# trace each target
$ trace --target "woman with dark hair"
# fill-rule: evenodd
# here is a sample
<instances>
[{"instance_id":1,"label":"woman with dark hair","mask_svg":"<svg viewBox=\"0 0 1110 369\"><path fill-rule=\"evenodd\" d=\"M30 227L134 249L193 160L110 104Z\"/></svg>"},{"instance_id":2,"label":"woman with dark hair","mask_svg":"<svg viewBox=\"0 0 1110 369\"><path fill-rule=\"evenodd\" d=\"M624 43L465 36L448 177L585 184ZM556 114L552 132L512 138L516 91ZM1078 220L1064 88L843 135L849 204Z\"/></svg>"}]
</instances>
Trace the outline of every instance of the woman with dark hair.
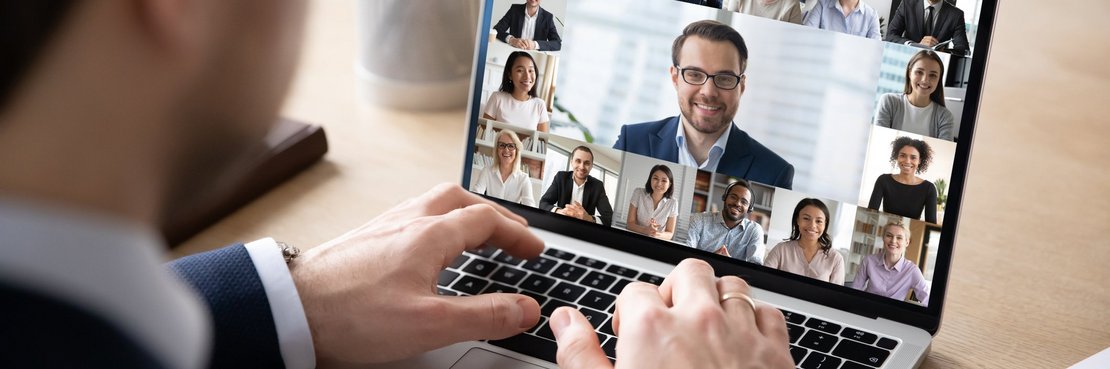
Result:
<instances>
[{"instance_id":1,"label":"woman with dark hair","mask_svg":"<svg viewBox=\"0 0 1110 369\"><path fill-rule=\"evenodd\" d=\"M799 202L794 210L791 235L789 239L777 245L768 252L764 265L770 267L820 280L842 285L844 281L844 261L840 253L831 250L832 241L827 232L830 215L828 207L820 200L812 198L805 198Z\"/></svg>"},{"instance_id":2,"label":"woman with dark hair","mask_svg":"<svg viewBox=\"0 0 1110 369\"><path fill-rule=\"evenodd\" d=\"M930 50L922 50L911 58L907 66L903 93L891 93L882 95L875 112L874 123L876 125L950 141L955 140L955 117L945 106L942 82L944 78L944 66L938 54Z\"/></svg>"},{"instance_id":3,"label":"woman with dark hair","mask_svg":"<svg viewBox=\"0 0 1110 369\"><path fill-rule=\"evenodd\" d=\"M627 220L627 227L630 231L665 240L669 240L673 238L679 206L677 200L672 197L674 191L672 170L666 165L657 165L651 168L649 177L643 188L636 188L631 196Z\"/></svg>"},{"instance_id":4,"label":"woman with dark hair","mask_svg":"<svg viewBox=\"0 0 1110 369\"><path fill-rule=\"evenodd\" d=\"M490 95L483 111L483 118L497 121L528 129L547 132L550 119L546 103L537 96L536 88L537 68L535 61L529 53L521 51L514 51L509 56L503 72L501 84L499 90Z\"/></svg>"},{"instance_id":5,"label":"woman with dark hair","mask_svg":"<svg viewBox=\"0 0 1110 369\"><path fill-rule=\"evenodd\" d=\"M892 150L890 158L891 165L897 167L898 174L882 174L876 180L867 208L879 210L881 205L884 212L920 220L924 211L924 221L937 224L937 190L933 183L916 176L926 171L932 160L933 152L929 145L925 142L907 137L899 137L892 142Z\"/></svg>"}]
</instances>

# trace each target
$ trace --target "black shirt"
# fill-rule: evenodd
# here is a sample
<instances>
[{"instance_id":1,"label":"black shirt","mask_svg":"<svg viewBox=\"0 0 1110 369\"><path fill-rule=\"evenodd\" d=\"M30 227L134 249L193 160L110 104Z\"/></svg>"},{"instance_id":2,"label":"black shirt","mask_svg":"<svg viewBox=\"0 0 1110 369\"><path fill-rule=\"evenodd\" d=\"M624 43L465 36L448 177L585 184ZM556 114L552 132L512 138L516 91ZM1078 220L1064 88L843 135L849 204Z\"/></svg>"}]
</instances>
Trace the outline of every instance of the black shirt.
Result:
<instances>
[{"instance_id":1,"label":"black shirt","mask_svg":"<svg viewBox=\"0 0 1110 369\"><path fill-rule=\"evenodd\" d=\"M920 219L923 210L925 214L925 221L936 224L937 196L937 190L933 183L925 181L917 185L906 185L895 180L891 174L885 174L877 177L869 203L868 208L878 210L880 203L884 212L916 219Z\"/></svg>"}]
</instances>

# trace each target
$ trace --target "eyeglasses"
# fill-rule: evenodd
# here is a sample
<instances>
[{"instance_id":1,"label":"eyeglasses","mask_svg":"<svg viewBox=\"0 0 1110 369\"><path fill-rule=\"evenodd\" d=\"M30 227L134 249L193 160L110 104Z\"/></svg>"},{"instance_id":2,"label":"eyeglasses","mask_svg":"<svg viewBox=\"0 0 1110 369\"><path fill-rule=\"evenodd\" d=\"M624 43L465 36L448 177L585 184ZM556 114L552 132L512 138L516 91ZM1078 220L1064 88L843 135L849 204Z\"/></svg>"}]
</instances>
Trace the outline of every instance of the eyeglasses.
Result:
<instances>
[{"instance_id":1,"label":"eyeglasses","mask_svg":"<svg viewBox=\"0 0 1110 369\"><path fill-rule=\"evenodd\" d=\"M725 90L731 90L736 88L745 74L737 75L729 73L709 74L699 70L684 68L679 68L680 75L685 82L692 85L704 85L711 77L715 86Z\"/></svg>"},{"instance_id":2,"label":"eyeglasses","mask_svg":"<svg viewBox=\"0 0 1110 369\"><path fill-rule=\"evenodd\" d=\"M517 149L514 143L498 143L497 146L498 149L502 149L511 151L515 151Z\"/></svg>"}]
</instances>

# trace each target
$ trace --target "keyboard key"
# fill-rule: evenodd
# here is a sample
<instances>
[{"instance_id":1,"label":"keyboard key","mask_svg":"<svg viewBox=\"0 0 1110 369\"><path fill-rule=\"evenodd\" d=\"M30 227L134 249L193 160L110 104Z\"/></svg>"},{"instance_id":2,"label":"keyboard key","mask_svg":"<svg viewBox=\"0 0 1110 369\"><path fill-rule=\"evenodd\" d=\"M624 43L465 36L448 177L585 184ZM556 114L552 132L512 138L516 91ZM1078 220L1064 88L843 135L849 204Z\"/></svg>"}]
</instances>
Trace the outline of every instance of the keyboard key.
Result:
<instances>
[{"instance_id":1,"label":"keyboard key","mask_svg":"<svg viewBox=\"0 0 1110 369\"><path fill-rule=\"evenodd\" d=\"M603 345L602 343L602 348L608 357L616 359L617 337L610 337Z\"/></svg>"},{"instance_id":2,"label":"keyboard key","mask_svg":"<svg viewBox=\"0 0 1110 369\"><path fill-rule=\"evenodd\" d=\"M494 340L488 341L489 344L545 360L555 364L556 360L557 345L554 341L526 334L521 334L502 340Z\"/></svg>"},{"instance_id":3,"label":"keyboard key","mask_svg":"<svg viewBox=\"0 0 1110 369\"><path fill-rule=\"evenodd\" d=\"M801 326L793 324L787 323L788 334L790 343L796 343L799 338L804 334L805 328Z\"/></svg>"},{"instance_id":4,"label":"keyboard key","mask_svg":"<svg viewBox=\"0 0 1110 369\"><path fill-rule=\"evenodd\" d=\"M663 277L658 276L646 273L642 273L637 279L641 281L657 285L661 285L664 279Z\"/></svg>"},{"instance_id":5,"label":"keyboard key","mask_svg":"<svg viewBox=\"0 0 1110 369\"><path fill-rule=\"evenodd\" d=\"M489 275L497 268L497 264L493 262L479 259L474 259L467 264L462 270L465 272L479 276L484 277Z\"/></svg>"},{"instance_id":6,"label":"keyboard key","mask_svg":"<svg viewBox=\"0 0 1110 369\"><path fill-rule=\"evenodd\" d=\"M874 334L862 331L853 328L847 327L840 333L841 338L842 337L848 338L868 344L874 344L877 338L878 337Z\"/></svg>"},{"instance_id":7,"label":"keyboard key","mask_svg":"<svg viewBox=\"0 0 1110 369\"><path fill-rule=\"evenodd\" d=\"M508 266L500 266L490 277L492 280L503 283L510 286L514 286L524 278L527 273L521 270Z\"/></svg>"},{"instance_id":8,"label":"keyboard key","mask_svg":"<svg viewBox=\"0 0 1110 369\"><path fill-rule=\"evenodd\" d=\"M840 332L841 326L837 324L824 321L820 319L814 318L810 318L805 324L805 326L811 328L835 335Z\"/></svg>"},{"instance_id":9,"label":"keyboard key","mask_svg":"<svg viewBox=\"0 0 1110 369\"><path fill-rule=\"evenodd\" d=\"M525 260L514 257L503 251L499 251L493 259L496 261L512 265L518 265Z\"/></svg>"},{"instance_id":10,"label":"keyboard key","mask_svg":"<svg viewBox=\"0 0 1110 369\"><path fill-rule=\"evenodd\" d=\"M810 330L800 339L798 343L800 346L826 353L830 351L839 339L836 336L830 335L814 330Z\"/></svg>"},{"instance_id":11,"label":"keyboard key","mask_svg":"<svg viewBox=\"0 0 1110 369\"><path fill-rule=\"evenodd\" d=\"M554 285L556 281L553 279L538 275L532 274L527 277L519 286L520 288L534 292L539 294L543 294Z\"/></svg>"},{"instance_id":12,"label":"keyboard key","mask_svg":"<svg viewBox=\"0 0 1110 369\"><path fill-rule=\"evenodd\" d=\"M479 255L483 257L488 258L492 257L498 250L492 247L484 247L479 249L466 251L473 254Z\"/></svg>"},{"instance_id":13,"label":"keyboard key","mask_svg":"<svg viewBox=\"0 0 1110 369\"><path fill-rule=\"evenodd\" d=\"M453 269L457 269L461 267L465 262L471 259L472 258L464 254L461 254L455 258L449 266L449 267Z\"/></svg>"},{"instance_id":14,"label":"keyboard key","mask_svg":"<svg viewBox=\"0 0 1110 369\"><path fill-rule=\"evenodd\" d=\"M565 306L574 307L574 305L569 303L558 300L553 299L544 304L541 308L541 316L550 317L554 310L558 309L557 308Z\"/></svg>"},{"instance_id":15,"label":"keyboard key","mask_svg":"<svg viewBox=\"0 0 1110 369\"><path fill-rule=\"evenodd\" d=\"M493 283L481 292L482 294L495 293L518 293L519 291L518 289L511 287L498 283Z\"/></svg>"},{"instance_id":16,"label":"keyboard key","mask_svg":"<svg viewBox=\"0 0 1110 369\"><path fill-rule=\"evenodd\" d=\"M623 279L618 279L612 288L610 288L610 292L615 294L619 294L623 291L624 287L631 283L631 280L625 279L621 278Z\"/></svg>"},{"instance_id":17,"label":"keyboard key","mask_svg":"<svg viewBox=\"0 0 1110 369\"><path fill-rule=\"evenodd\" d=\"M540 318L536 325L527 331L531 333L535 334L544 327L548 326L547 325L547 319L543 317L540 317Z\"/></svg>"},{"instance_id":18,"label":"keyboard key","mask_svg":"<svg viewBox=\"0 0 1110 369\"><path fill-rule=\"evenodd\" d=\"M555 338L552 330L549 324L542 324L536 328L535 333L537 336L545 338L550 340L555 341Z\"/></svg>"},{"instance_id":19,"label":"keyboard key","mask_svg":"<svg viewBox=\"0 0 1110 369\"><path fill-rule=\"evenodd\" d=\"M883 337L884 338L880 338L876 345L880 347L885 349L892 350L896 347L898 343L895 340Z\"/></svg>"},{"instance_id":20,"label":"keyboard key","mask_svg":"<svg viewBox=\"0 0 1110 369\"><path fill-rule=\"evenodd\" d=\"M780 309L784 316L787 322L800 325L804 323L807 317L805 316L791 311Z\"/></svg>"},{"instance_id":21,"label":"keyboard key","mask_svg":"<svg viewBox=\"0 0 1110 369\"><path fill-rule=\"evenodd\" d=\"M841 367L839 368L842 369L871 369L870 367L850 361L845 361Z\"/></svg>"},{"instance_id":22,"label":"keyboard key","mask_svg":"<svg viewBox=\"0 0 1110 369\"><path fill-rule=\"evenodd\" d=\"M546 258L541 256L541 257L531 260L530 260L523 265L523 269L529 270L543 274L545 274L553 268L557 263L554 259Z\"/></svg>"},{"instance_id":23,"label":"keyboard key","mask_svg":"<svg viewBox=\"0 0 1110 369\"><path fill-rule=\"evenodd\" d=\"M606 313L583 307L578 309L582 313L595 329L599 328L609 317Z\"/></svg>"},{"instance_id":24,"label":"keyboard key","mask_svg":"<svg viewBox=\"0 0 1110 369\"><path fill-rule=\"evenodd\" d=\"M438 295L447 296L455 296L459 295L456 292L452 291L439 287L437 287L437 293Z\"/></svg>"},{"instance_id":25,"label":"keyboard key","mask_svg":"<svg viewBox=\"0 0 1110 369\"><path fill-rule=\"evenodd\" d=\"M850 340L841 340L840 344L836 347L832 354L845 359L851 360L875 367L881 366L885 361L886 358L890 355L889 351L860 343Z\"/></svg>"},{"instance_id":26,"label":"keyboard key","mask_svg":"<svg viewBox=\"0 0 1110 369\"><path fill-rule=\"evenodd\" d=\"M572 253L557 249L547 248L544 252L544 254L560 259L570 261L574 259L576 255Z\"/></svg>"},{"instance_id":27,"label":"keyboard key","mask_svg":"<svg viewBox=\"0 0 1110 369\"><path fill-rule=\"evenodd\" d=\"M631 269L616 265L611 265L605 270L616 275L628 278L635 278L639 273L639 272Z\"/></svg>"},{"instance_id":28,"label":"keyboard key","mask_svg":"<svg viewBox=\"0 0 1110 369\"><path fill-rule=\"evenodd\" d=\"M813 352L804 360L800 366L803 369L834 369L838 367L843 360L834 357L815 352Z\"/></svg>"},{"instance_id":29,"label":"keyboard key","mask_svg":"<svg viewBox=\"0 0 1110 369\"><path fill-rule=\"evenodd\" d=\"M577 302L581 305L603 311L607 310L615 301L616 297L612 295L602 292L591 290Z\"/></svg>"},{"instance_id":30,"label":"keyboard key","mask_svg":"<svg viewBox=\"0 0 1110 369\"><path fill-rule=\"evenodd\" d=\"M479 292L490 282L470 276L462 276L459 280L452 285L451 288L457 291L473 295L479 294Z\"/></svg>"},{"instance_id":31,"label":"keyboard key","mask_svg":"<svg viewBox=\"0 0 1110 369\"><path fill-rule=\"evenodd\" d=\"M442 286L447 286L457 278L460 274L456 272L448 270L442 270L438 276L437 285Z\"/></svg>"},{"instance_id":32,"label":"keyboard key","mask_svg":"<svg viewBox=\"0 0 1110 369\"><path fill-rule=\"evenodd\" d=\"M603 269L608 264L599 260L586 257L582 256L577 258L574 262L577 264L596 269Z\"/></svg>"},{"instance_id":33,"label":"keyboard key","mask_svg":"<svg viewBox=\"0 0 1110 369\"><path fill-rule=\"evenodd\" d=\"M580 283L587 286L601 290L605 290L609 288L616 279L617 278L607 274L594 271L588 274Z\"/></svg>"},{"instance_id":34,"label":"keyboard key","mask_svg":"<svg viewBox=\"0 0 1110 369\"><path fill-rule=\"evenodd\" d=\"M568 264L561 264L549 275L572 282L576 282L587 271L584 267Z\"/></svg>"},{"instance_id":35,"label":"keyboard key","mask_svg":"<svg viewBox=\"0 0 1110 369\"><path fill-rule=\"evenodd\" d=\"M809 350L797 346L791 345L790 348L790 353L796 365L800 365L803 359Z\"/></svg>"},{"instance_id":36,"label":"keyboard key","mask_svg":"<svg viewBox=\"0 0 1110 369\"><path fill-rule=\"evenodd\" d=\"M578 300L586 290L586 288L581 286L569 284L564 282L559 284L547 294L549 296L571 302Z\"/></svg>"},{"instance_id":37,"label":"keyboard key","mask_svg":"<svg viewBox=\"0 0 1110 369\"><path fill-rule=\"evenodd\" d=\"M530 291L523 290L518 293L531 297L541 306L549 299L547 297Z\"/></svg>"}]
</instances>

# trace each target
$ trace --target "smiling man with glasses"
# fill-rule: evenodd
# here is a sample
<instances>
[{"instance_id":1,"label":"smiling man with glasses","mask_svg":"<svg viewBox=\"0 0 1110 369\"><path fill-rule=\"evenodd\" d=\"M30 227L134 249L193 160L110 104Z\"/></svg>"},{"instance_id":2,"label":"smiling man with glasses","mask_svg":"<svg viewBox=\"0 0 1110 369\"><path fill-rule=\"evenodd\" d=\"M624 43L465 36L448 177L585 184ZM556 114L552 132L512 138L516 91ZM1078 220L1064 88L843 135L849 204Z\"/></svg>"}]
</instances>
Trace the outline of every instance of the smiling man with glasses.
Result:
<instances>
[{"instance_id":1,"label":"smiling man with glasses","mask_svg":"<svg viewBox=\"0 0 1110 369\"><path fill-rule=\"evenodd\" d=\"M672 52L671 80L675 88L681 115L656 121L623 126L614 148L633 153L733 176L788 189L792 186L794 168L782 158L752 138L733 123L745 86L748 51L742 36L733 28L715 21L705 20L691 23L673 43Z\"/></svg>"}]
</instances>

